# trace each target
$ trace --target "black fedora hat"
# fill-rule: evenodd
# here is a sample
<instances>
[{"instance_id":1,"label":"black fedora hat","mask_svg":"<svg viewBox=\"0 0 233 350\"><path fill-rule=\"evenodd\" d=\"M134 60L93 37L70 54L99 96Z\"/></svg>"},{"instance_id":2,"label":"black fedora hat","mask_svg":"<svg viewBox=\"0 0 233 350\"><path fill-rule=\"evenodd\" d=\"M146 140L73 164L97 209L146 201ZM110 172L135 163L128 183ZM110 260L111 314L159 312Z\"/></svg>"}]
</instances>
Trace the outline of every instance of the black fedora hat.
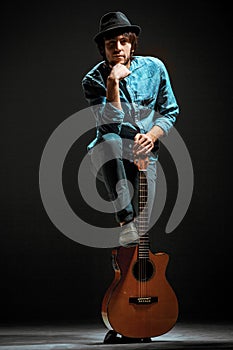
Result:
<instances>
[{"instance_id":1,"label":"black fedora hat","mask_svg":"<svg viewBox=\"0 0 233 350\"><path fill-rule=\"evenodd\" d=\"M110 12L104 15L100 20L99 29L99 33L95 34L94 41L97 42L106 34L121 28L127 30L125 31L130 31L135 33L138 36L140 34L141 30L140 26L136 25L132 25L127 17L122 12L118 11L116 12Z\"/></svg>"}]
</instances>

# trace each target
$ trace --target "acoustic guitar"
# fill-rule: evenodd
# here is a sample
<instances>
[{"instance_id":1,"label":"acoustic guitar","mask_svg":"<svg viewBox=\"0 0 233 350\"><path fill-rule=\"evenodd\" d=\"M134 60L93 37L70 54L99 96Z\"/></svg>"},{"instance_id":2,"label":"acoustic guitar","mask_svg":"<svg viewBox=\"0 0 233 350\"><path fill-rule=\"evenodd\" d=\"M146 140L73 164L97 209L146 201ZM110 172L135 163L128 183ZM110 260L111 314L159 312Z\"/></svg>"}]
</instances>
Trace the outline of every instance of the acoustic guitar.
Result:
<instances>
[{"instance_id":1,"label":"acoustic guitar","mask_svg":"<svg viewBox=\"0 0 233 350\"><path fill-rule=\"evenodd\" d=\"M139 170L139 214L136 220L137 227L140 237L140 243L135 247L118 247L112 250L112 261L115 274L114 279L110 286L106 292L102 302L102 318L105 324L108 329L125 337L132 338L139 338L143 339L159 336L171 330L178 318L178 303L177 298L166 278L166 270L169 259L168 253L161 252L154 254L150 251L150 246L148 230L147 186L147 173L148 158L141 158L134 160Z\"/></svg>"}]
</instances>

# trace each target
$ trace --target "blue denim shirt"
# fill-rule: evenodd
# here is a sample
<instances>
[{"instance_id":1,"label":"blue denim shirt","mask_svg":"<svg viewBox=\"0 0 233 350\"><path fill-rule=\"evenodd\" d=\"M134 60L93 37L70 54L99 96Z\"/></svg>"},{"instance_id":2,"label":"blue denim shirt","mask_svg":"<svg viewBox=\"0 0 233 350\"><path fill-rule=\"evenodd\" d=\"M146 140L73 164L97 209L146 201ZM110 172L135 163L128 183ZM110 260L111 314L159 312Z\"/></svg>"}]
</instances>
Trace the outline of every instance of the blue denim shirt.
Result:
<instances>
[{"instance_id":1,"label":"blue denim shirt","mask_svg":"<svg viewBox=\"0 0 233 350\"><path fill-rule=\"evenodd\" d=\"M106 82L107 78L110 73L110 69L104 61L100 62L89 71L84 77L82 81L82 85L85 97L88 103L92 107L96 120L96 137L88 146L88 151L101 140L101 136L105 133L111 132L119 134L126 128L135 132L146 133L155 125L159 126L164 132L166 136L175 123L179 112L179 108L172 89L168 73L166 68L162 61L154 57L133 56L130 67L131 74L120 81L120 96L122 107L122 111L106 100Z\"/></svg>"}]
</instances>

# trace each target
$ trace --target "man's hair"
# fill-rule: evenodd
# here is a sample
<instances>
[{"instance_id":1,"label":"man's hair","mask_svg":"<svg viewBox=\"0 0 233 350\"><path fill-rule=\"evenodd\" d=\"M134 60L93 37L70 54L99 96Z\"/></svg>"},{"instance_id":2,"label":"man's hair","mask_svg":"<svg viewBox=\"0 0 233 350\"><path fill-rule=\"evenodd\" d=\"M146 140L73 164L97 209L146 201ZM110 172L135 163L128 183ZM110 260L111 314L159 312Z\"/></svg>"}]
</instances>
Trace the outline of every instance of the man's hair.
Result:
<instances>
[{"instance_id":1,"label":"man's hair","mask_svg":"<svg viewBox=\"0 0 233 350\"><path fill-rule=\"evenodd\" d=\"M108 40L113 38L118 35L122 35L127 38L128 38L130 43L131 43L131 57L130 57L131 59L137 47L138 43L138 38L136 34L132 32L123 32L118 30L118 31L111 32L110 34L105 34L102 38L101 37L97 43L97 46L101 55L102 55L104 60L106 60L105 49L105 40Z\"/></svg>"}]
</instances>

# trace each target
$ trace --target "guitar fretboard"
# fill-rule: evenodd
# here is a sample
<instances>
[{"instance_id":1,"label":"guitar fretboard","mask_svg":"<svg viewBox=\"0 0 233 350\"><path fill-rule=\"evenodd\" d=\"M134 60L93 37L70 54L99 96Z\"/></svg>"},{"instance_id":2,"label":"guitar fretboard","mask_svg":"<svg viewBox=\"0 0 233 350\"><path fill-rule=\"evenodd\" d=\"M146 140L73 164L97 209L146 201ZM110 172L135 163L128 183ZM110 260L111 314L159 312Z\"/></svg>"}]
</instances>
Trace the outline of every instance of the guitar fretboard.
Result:
<instances>
[{"instance_id":1,"label":"guitar fretboard","mask_svg":"<svg viewBox=\"0 0 233 350\"><path fill-rule=\"evenodd\" d=\"M139 173L139 215L137 220L138 230L140 236L140 240L138 248L138 257L139 261L141 260L148 259L149 257L149 245L148 224L148 206L147 199L148 195L147 182L146 170L140 170Z\"/></svg>"}]
</instances>

